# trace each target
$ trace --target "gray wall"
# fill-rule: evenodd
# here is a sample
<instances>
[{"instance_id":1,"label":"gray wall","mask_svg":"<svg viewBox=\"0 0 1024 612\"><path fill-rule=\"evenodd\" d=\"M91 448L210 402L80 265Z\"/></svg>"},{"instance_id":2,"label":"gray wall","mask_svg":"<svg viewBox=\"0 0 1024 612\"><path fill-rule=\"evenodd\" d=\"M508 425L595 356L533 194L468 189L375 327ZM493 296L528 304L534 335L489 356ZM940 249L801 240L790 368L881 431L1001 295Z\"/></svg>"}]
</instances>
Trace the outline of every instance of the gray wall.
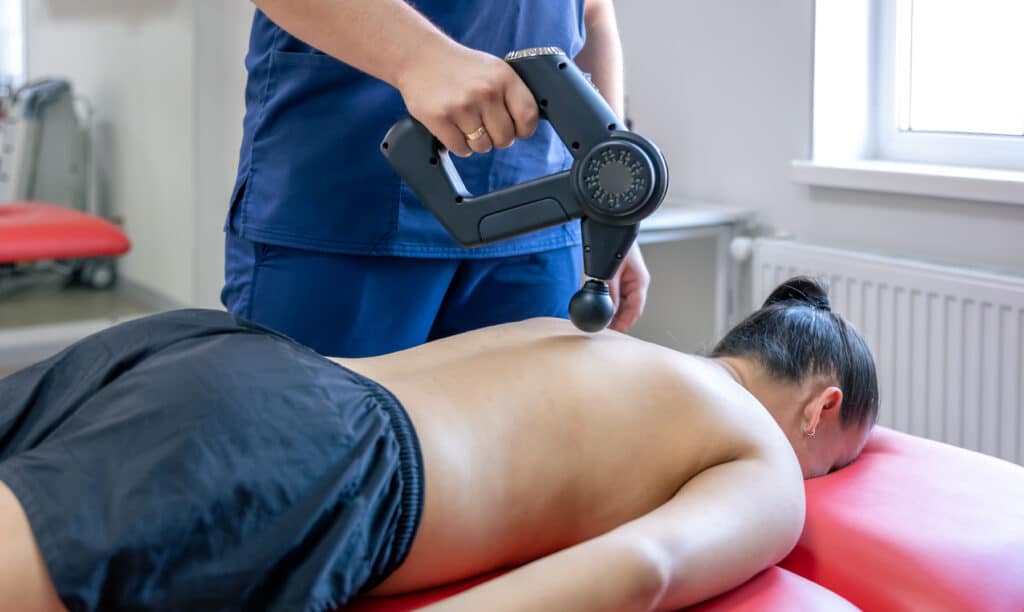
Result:
<instances>
[{"instance_id":1,"label":"gray wall","mask_svg":"<svg viewBox=\"0 0 1024 612\"><path fill-rule=\"evenodd\" d=\"M131 254L124 259L122 271L127 278L154 287L177 301L188 302L192 297L194 250L194 174L191 160L194 153L195 91L193 8L190 2L150 0L143 2L116 1L40 0L27 3L27 71L30 79L53 76L70 77L77 91L87 96L95 109L95 147L100 177L100 197L108 212L122 217L134 245Z\"/></svg>"},{"instance_id":2,"label":"gray wall","mask_svg":"<svg viewBox=\"0 0 1024 612\"><path fill-rule=\"evenodd\" d=\"M221 231L236 167L244 97L244 58L253 6L242 0L204 2L197 0L39 0L28 3L28 77L69 76L77 90L89 98L97 111L95 149L99 165L101 199L109 213L122 217L134 248L123 262L123 276L181 304L216 305L223 278L223 235Z\"/></svg>"},{"instance_id":3,"label":"gray wall","mask_svg":"<svg viewBox=\"0 0 1024 612\"><path fill-rule=\"evenodd\" d=\"M713 331L715 311L714 294L715 271L714 264L715 242L711 237L677 243L646 244L642 250L652 276L652 282L644 315L630 331L633 336L682 351L699 352L709 349L716 339Z\"/></svg>"},{"instance_id":4,"label":"gray wall","mask_svg":"<svg viewBox=\"0 0 1024 612\"><path fill-rule=\"evenodd\" d=\"M244 112L244 90L246 77L243 60L248 41L253 9L249 2L234 0L200 1L195 2L197 63L196 168L196 202L195 225L196 247L193 302L201 306L220 307L219 294L224 281L223 225L236 173Z\"/></svg>"},{"instance_id":5,"label":"gray wall","mask_svg":"<svg viewBox=\"0 0 1024 612\"><path fill-rule=\"evenodd\" d=\"M1024 206L1006 205L806 187L789 181L789 161L810 156L812 108L813 0L620 0L617 4L625 48L630 109L638 129L656 140L665 152L671 171L671 192L674 196L753 207L764 220L806 242L1024 274Z\"/></svg>"},{"instance_id":6,"label":"gray wall","mask_svg":"<svg viewBox=\"0 0 1024 612\"><path fill-rule=\"evenodd\" d=\"M629 114L635 119L635 129L654 139L665 152L671 175L670 195L678 199L708 201L753 208L762 221L804 242L1024 274L1024 206L1019 206L808 187L793 183L789 177L789 161L810 157L812 116L813 0L619 0L616 5L625 48ZM710 251L696 252L692 246L662 247L652 261L652 305L636 335L687 351L713 343L706 285L683 283L707 281Z\"/></svg>"},{"instance_id":7,"label":"gray wall","mask_svg":"<svg viewBox=\"0 0 1024 612\"><path fill-rule=\"evenodd\" d=\"M629 108L638 130L658 141L670 163L672 197L752 207L769 224L809 242L1024 274L1024 207L805 187L789 180L789 161L810 156L813 0L618 0L617 7L625 46ZM243 99L244 54L252 5L242 0L203 2L199 0L41 0L29 3L29 75L69 75L100 111L98 143L103 159L104 190L115 212L123 215L136 246L123 267L126 276L183 303L215 305L222 280L222 224L237 160ZM654 277L649 314L637 331L641 336L681 348L697 348L711 342L710 249L699 243L647 249Z\"/></svg>"}]
</instances>

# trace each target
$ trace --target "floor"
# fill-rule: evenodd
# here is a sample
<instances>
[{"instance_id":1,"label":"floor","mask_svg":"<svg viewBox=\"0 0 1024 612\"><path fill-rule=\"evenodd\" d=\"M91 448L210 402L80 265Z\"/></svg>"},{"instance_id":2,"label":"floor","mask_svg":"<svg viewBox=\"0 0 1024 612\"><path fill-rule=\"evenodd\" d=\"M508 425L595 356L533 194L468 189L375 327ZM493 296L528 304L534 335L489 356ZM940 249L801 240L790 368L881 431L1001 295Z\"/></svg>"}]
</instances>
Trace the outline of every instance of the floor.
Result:
<instances>
[{"instance_id":1,"label":"floor","mask_svg":"<svg viewBox=\"0 0 1024 612\"><path fill-rule=\"evenodd\" d=\"M116 285L113 289L100 290L76 286L68 286L62 277L56 274L39 274L30 279L22 278L0 277L0 378L35 361L77 339L81 329L94 330L116 321L152 312L152 308Z\"/></svg>"},{"instance_id":2,"label":"floor","mask_svg":"<svg viewBox=\"0 0 1024 612\"><path fill-rule=\"evenodd\" d=\"M150 312L147 306L136 300L117 287L109 290L97 290L86 287L68 286L59 275L49 274L35 277L31 281L0 279L0 293L0 330L30 326L48 325L95 319L116 319Z\"/></svg>"}]
</instances>

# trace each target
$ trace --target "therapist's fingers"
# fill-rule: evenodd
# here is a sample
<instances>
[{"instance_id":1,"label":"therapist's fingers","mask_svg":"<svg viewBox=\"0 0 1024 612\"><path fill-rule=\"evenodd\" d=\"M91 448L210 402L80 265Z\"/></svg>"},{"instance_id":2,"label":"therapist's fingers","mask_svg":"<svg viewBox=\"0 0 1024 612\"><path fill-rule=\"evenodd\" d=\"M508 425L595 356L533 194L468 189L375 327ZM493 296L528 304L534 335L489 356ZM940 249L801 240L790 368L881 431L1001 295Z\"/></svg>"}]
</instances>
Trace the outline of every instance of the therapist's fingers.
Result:
<instances>
[{"instance_id":1,"label":"therapist's fingers","mask_svg":"<svg viewBox=\"0 0 1024 612\"><path fill-rule=\"evenodd\" d=\"M472 151L478 153L488 153L493 147L493 143L486 125L480 111L474 106L468 104L458 110L455 117L455 122L461 132L464 140Z\"/></svg>"},{"instance_id":2,"label":"therapist's fingers","mask_svg":"<svg viewBox=\"0 0 1024 612\"><path fill-rule=\"evenodd\" d=\"M616 275L609 284L614 286L616 312L610 324L611 329L622 332L628 331L641 317L645 308L647 294L650 283L650 276L638 246L634 244Z\"/></svg>"},{"instance_id":3,"label":"therapist's fingers","mask_svg":"<svg viewBox=\"0 0 1024 612\"><path fill-rule=\"evenodd\" d=\"M396 84L411 115L417 119L451 152L460 156L490 151L496 142L501 146L509 146L516 135L529 135L535 127L537 111L532 95L512 68L500 58L456 44L448 44L429 50L409 64L396 79Z\"/></svg>"},{"instance_id":4,"label":"therapist's fingers","mask_svg":"<svg viewBox=\"0 0 1024 612\"><path fill-rule=\"evenodd\" d=\"M628 286L620 287L622 294L618 302L618 306L615 314L609 326L613 330L621 332L627 332L640 318L644 312L646 300L646 291L634 286Z\"/></svg>"},{"instance_id":5,"label":"therapist's fingers","mask_svg":"<svg viewBox=\"0 0 1024 612\"><path fill-rule=\"evenodd\" d=\"M424 121L424 125L441 143L447 149L454 154L461 157L466 157L472 154L472 150L466 140L466 136L457 125L449 121L441 120L430 122Z\"/></svg>"},{"instance_id":6,"label":"therapist's fingers","mask_svg":"<svg viewBox=\"0 0 1024 612\"><path fill-rule=\"evenodd\" d=\"M482 109L482 116L485 128L492 144L499 149L507 148L513 144L515 137L515 128L513 120L505 104L504 98L497 91L486 94L485 103Z\"/></svg>"},{"instance_id":7,"label":"therapist's fingers","mask_svg":"<svg viewBox=\"0 0 1024 612\"><path fill-rule=\"evenodd\" d=\"M505 92L505 106L514 124L515 136L521 139L530 138L536 130L540 114L537 101L532 93L513 70L508 68L514 78L509 84Z\"/></svg>"}]
</instances>

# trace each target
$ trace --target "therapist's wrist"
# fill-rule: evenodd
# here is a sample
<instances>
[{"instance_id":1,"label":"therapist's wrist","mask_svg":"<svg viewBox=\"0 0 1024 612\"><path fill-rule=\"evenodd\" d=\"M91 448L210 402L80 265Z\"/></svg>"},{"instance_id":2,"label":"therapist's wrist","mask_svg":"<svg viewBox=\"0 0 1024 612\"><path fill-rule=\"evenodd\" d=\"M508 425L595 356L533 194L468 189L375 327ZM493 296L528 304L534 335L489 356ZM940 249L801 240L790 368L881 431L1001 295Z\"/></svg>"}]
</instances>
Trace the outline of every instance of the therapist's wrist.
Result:
<instances>
[{"instance_id":1,"label":"therapist's wrist","mask_svg":"<svg viewBox=\"0 0 1024 612\"><path fill-rule=\"evenodd\" d=\"M402 44L396 58L385 80L390 84L401 91L424 70L442 71L446 62L445 58L458 50L459 45L441 32L428 32L420 33Z\"/></svg>"}]
</instances>

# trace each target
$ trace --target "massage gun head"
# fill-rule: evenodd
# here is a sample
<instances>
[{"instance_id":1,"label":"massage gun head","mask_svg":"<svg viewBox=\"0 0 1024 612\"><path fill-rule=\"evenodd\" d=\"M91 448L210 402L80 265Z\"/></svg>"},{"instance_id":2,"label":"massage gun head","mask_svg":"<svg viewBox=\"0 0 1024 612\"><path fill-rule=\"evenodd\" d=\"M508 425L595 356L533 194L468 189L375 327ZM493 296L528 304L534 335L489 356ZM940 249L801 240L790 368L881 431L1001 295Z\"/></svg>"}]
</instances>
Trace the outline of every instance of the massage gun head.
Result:
<instances>
[{"instance_id":1,"label":"massage gun head","mask_svg":"<svg viewBox=\"0 0 1024 612\"><path fill-rule=\"evenodd\" d=\"M637 145L627 141L611 140L598 144L583 159L576 177L576 191L589 205L591 209L616 218L631 216L651 200L651 194L654 189L654 167L648 155Z\"/></svg>"},{"instance_id":2,"label":"massage gun head","mask_svg":"<svg viewBox=\"0 0 1024 612\"><path fill-rule=\"evenodd\" d=\"M655 145L645 138L631 132L614 130L609 133L607 139L597 143L578 159L573 168L573 189L587 217L605 224L619 226L636 224L654 212L660 205L667 191L668 175L667 166L662 155Z\"/></svg>"},{"instance_id":3,"label":"massage gun head","mask_svg":"<svg viewBox=\"0 0 1024 612\"><path fill-rule=\"evenodd\" d=\"M583 155L577 159L572 171L574 193L583 213L581 225L585 274L592 279L608 280L614 276L636 239L640 222L659 207L667 191L668 174L665 160L653 143L634 133L611 130L605 139L595 144ZM605 324L610 321L613 308L608 298L606 308ZM576 295L581 302L597 298L580 293Z\"/></svg>"},{"instance_id":4,"label":"massage gun head","mask_svg":"<svg viewBox=\"0 0 1024 612\"><path fill-rule=\"evenodd\" d=\"M570 319L577 328L588 333L598 332L607 327L615 313L615 308L611 298L607 284L599 280L588 280L570 301L569 308Z\"/></svg>"}]
</instances>

